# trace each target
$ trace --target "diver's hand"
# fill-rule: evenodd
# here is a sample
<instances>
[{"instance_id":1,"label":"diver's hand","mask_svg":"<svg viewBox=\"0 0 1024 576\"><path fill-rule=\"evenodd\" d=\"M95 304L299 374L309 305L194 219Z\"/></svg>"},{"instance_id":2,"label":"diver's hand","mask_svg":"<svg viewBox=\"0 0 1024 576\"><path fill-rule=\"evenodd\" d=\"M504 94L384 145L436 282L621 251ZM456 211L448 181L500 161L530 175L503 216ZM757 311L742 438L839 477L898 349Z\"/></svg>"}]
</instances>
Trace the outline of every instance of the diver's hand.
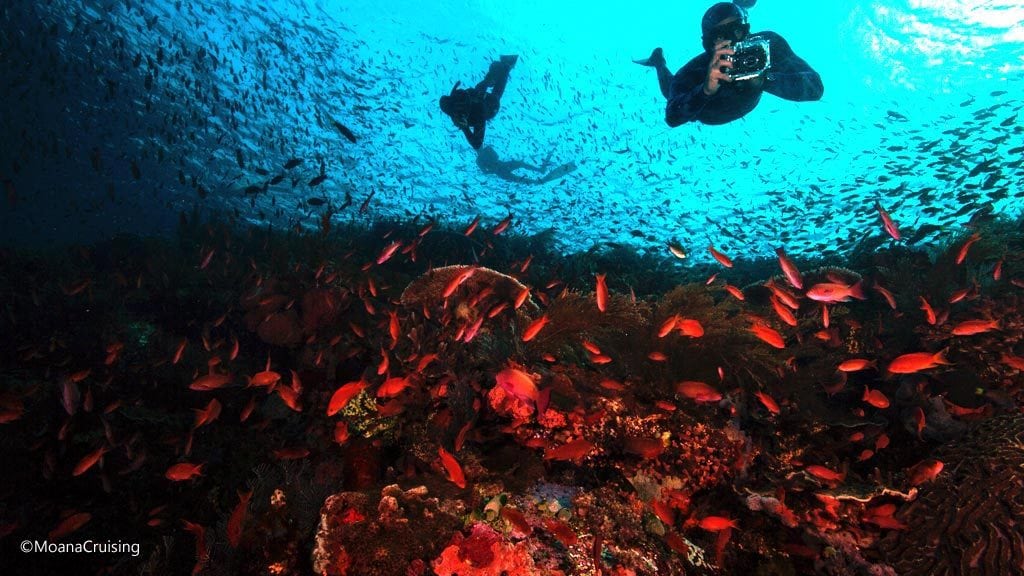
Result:
<instances>
[{"instance_id":1,"label":"diver's hand","mask_svg":"<svg viewBox=\"0 0 1024 576\"><path fill-rule=\"evenodd\" d=\"M703 90L706 95L711 96L717 93L721 81L729 82L733 81L727 70L732 67L731 56L735 53L731 48L731 41L727 40L723 40L715 44L711 58Z\"/></svg>"}]
</instances>

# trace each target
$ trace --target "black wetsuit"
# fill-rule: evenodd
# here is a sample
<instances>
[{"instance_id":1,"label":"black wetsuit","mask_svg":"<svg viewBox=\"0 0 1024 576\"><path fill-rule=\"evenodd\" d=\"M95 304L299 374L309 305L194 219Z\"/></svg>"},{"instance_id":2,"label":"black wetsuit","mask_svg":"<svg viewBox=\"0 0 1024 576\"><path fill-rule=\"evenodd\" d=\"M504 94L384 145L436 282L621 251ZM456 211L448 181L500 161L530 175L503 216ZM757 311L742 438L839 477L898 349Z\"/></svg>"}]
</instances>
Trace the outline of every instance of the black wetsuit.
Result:
<instances>
[{"instance_id":1,"label":"black wetsuit","mask_svg":"<svg viewBox=\"0 0 1024 576\"><path fill-rule=\"evenodd\" d=\"M755 88L751 80L720 82L718 91L712 97L705 94L703 90L712 53L706 52L692 59L674 75L669 93L665 119L668 125L674 127L690 121L698 121L705 124L723 124L742 117L755 108L763 92L767 92L788 100L797 101L810 101L819 100L823 93L823 86L819 75L803 60L794 53L788 44L779 34L769 31L756 34L769 39L771 65L760 88Z\"/></svg>"},{"instance_id":2,"label":"black wetsuit","mask_svg":"<svg viewBox=\"0 0 1024 576\"><path fill-rule=\"evenodd\" d=\"M479 150L483 143L487 121L495 117L500 107L500 100L506 85L513 62L503 60L492 63L485 78L472 89L460 89L457 83L450 94L441 98L441 108L463 132L471 146Z\"/></svg>"}]
</instances>

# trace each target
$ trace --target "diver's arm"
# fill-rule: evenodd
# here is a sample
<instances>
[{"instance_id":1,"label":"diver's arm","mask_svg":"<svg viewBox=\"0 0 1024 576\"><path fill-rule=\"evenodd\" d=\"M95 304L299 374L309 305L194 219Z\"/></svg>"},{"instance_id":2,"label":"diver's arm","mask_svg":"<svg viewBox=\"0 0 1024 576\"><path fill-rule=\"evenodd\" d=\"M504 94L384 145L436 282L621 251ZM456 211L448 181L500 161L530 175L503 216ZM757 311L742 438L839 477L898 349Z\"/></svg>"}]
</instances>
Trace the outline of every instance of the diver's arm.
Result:
<instances>
[{"instance_id":1,"label":"diver's arm","mask_svg":"<svg viewBox=\"0 0 1024 576\"><path fill-rule=\"evenodd\" d=\"M823 85L819 74L815 71L803 60L794 53L786 41L778 34L771 32L760 33L769 38L771 49L771 66L765 79L764 90L770 93L785 99L795 101L815 101L821 99L823 92Z\"/></svg>"},{"instance_id":2,"label":"diver's arm","mask_svg":"<svg viewBox=\"0 0 1024 576\"><path fill-rule=\"evenodd\" d=\"M709 96L704 90L704 76L703 67L694 59L676 73L671 84L670 93L666 107L665 121L671 128L697 119L713 96Z\"/></svg>"},{"instance_id":3,"label":"diver's arm","mask_svg":"<svg viewBox=\"0 0 1024 576\"><path fill-rule=\"evenodd\" d=\"M481 148L484 139L484 135L486 124L482 122L481 124L472 126L463 126L462 129L468 141L473 148L477 150Z\"/></svg>"}]
</instances>

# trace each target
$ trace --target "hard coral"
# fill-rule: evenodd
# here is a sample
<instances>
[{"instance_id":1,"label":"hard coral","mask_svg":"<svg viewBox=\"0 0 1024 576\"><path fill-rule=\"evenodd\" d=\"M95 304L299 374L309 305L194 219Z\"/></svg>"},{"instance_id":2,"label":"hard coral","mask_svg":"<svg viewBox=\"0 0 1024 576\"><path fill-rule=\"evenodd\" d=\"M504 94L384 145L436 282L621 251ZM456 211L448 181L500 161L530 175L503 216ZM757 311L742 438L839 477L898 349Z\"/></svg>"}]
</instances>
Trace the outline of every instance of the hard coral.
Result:
<instances>
[{"instance_id":1,"label":"hard coral","mask_svg":"<svg viewBox=\"0 0 1024 576\"><path fill-rule=\"evenodd\" d=\"M880 547L885 559L903 575L948 574L997 575L1019 574L1024 563L1024 538L1021 534L1020 520L1024 515L1024 477L1019 473L1024 466L1024 414L1017 413L991 418L970 431L963 439L939 451L935 456L945 463L944 471L932 482L922 486L917 500L899 511L896 516L901 522L920 529L891 532L882 542Z\"/></svg>"},{"instance_id":2,"label":"hard coral","mask_svg":"<svg viewBox=\"0 0 1024 576\"><path fill-rule=\"evenodd\" d=\"M473 270L471 274L458 289L455 293L477 294L486 288L491 289L499 301L514 301L521 292L528 288L513 277L482 266L452 265L431 270L411 282L401 294L400 303L405 306L428 305L440 304L444 298L443 294L453 281L461 275ZM530 307L537 307L528 298L526 304Z\"/></svg>"}]
</instances>

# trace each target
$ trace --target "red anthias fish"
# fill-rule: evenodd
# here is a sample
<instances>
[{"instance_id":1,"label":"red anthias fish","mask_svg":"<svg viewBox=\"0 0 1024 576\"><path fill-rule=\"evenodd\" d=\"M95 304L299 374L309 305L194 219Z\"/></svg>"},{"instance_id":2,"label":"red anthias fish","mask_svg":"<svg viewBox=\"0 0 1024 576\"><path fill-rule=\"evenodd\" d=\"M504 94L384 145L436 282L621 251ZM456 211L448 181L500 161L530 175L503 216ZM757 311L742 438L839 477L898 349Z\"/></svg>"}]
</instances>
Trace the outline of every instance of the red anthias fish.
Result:
<instances>
[{"instance_id":1,"label":"red anthias fish","mask_svg":"<svg viewBox=\"0 0 1024 576\"><path fill-rule=\"evenodd\" d=\"M584 457L595 448L594 444L582 438L581 438L557 447L546 449L544 455L544 459L549 460L577 460Z\"/></svg>"},{"instance_id":2,"label":"red anthias fish","mask_svg":"<svg viewBox=\"0 0 1024 576\"><path fill-rule=\"evenodd\" d=\"M907 476L911 486L917 486L933 479L940 473L944 466L941 461L934 459L927 459L916 464L907 471Z\"/></svg>"},{"instance_id":3,"label":"red anthias fish","mask_svg":"<svg viewBox=\"0 0 1024 576\"><path fill-rule=\"evenodd\" d=\"M165 474L166 478L173 481L182 481L189 480L197 476L201 475L203 464L195 464L184 462L170 466Z\"/></svg>"},{"instance_id":4,"label":"red anthias fish","mask_svg":"<svg viewBox=\"0 0 1024 576\"><path fill-rule=\"evenodd\" d=\"M549 321L548 316L545 314L530 324L524 332L522 337L522 341L525 342L531 341Z\"/></svg>"},{"instance_id":5,"label":"red anthias fish","mask_svg":"<svg viewBox=\"0 0 1024 576\"><path fill-rule=\"evenodd\" d=\"M719 402L722 398L722 393L704 382L696 381L683 381L677 384L676 390L679 394L699 403L710 402Z\"/></svg>"},{"instance_id":6,"label":"red anthias fish","mask_svg":"<svg viewBox=\"0 0 1024 576\"><path fill-rule=\"evenodd\" d=\"M441 462L448 474L449 478L454 484L460 488L466 488L466 480L462 469L459 463L452 454L446 451L443 447L439 447L438 449Z\"/></svg>"},{"instance_id":7,"label":"red anthias fish","mask_svg":"<svg viewBox=\"0 0 1024 576\"><path fill-rule=\"evenodd\" d=\"M600 312L605 312L607 307L608 295L608 291L605 280L606 274L596 274L596 299L597 307Z\"/></svg>"},{"instance_id":8,"label":"red anthias fish","mask_svg":"<svg viewBox=\"0 0 1024 576\"><path fill-rule=\"evenodd\" d=\"M797 289L802 289L803 285L802 275L799 270L787 255L784 249L780 247L775 250L777 254L780 266L790 284Z\"/></svg>"},{"instance_id":9,"label":"red anthias fish","mask_svg":"<svg viewBox=\"0 0 1024 576\"><path fill-rule=\"evenodd\" d=\"M781 334L775 330L767 326L755 324L750 329L751 332L761 340L776 348L781 349L785 348L785 341Z\"/></svg>"},{"instance_id":10,"label":"red anthias fish","mask_svg":"<svg viewBox=\"0 0 1024 576\"><path fill-rule=\"evenodd\" d=\"M709 250L712 255L714 259L724 266L728 268L732 268L733 264L732 260L724 254L716 250L713 246L709 246Z\"/></svg>"},{"instance_id":11,"label":"red anthias fish","mask_svg":"<svg viewBox=\"0 0 1024 576\"><path fill-rule=\"evenodd\" d=\"M522 400L528 400L532 402L536 402L539 396L539 392L533 377L526 372L517 368L511 367L503 370L496 375L496 384L510 394Z\"/></svg>"},{"instance_id":12,"label":"red anthias fish","mask_svg":"<svg viewBox=\"0 0 1024 576\"><path fill-rule=\"evenodd\" d=\"M246 520L248 504L254 491L251 490L245 493L241 492L238 493L239 501L229 518L227 529L228 540L231 548L237 548L240 541L243 528Z\"/></svg>"},{"instance_id":13,"label":"red anthias fish","mask_svg":"<svg viewBox=\"0 0 1024 576\"><path fill-rule=\"evenodd\" d=\"M889 407L890 403L889 399L880 391L876 389L874 390L869 389L867 385L865 385L862 401L863 401L878 409L885 409Z\"/></svg>"},{"instance_id":14,"label":"red anthias fish","mask_svg":"<svg viewBox=\"0 0 1024 576\"><path fill-rule=\"evenodd\" d=\"M890 216L880 203L876 201L876 208L879 213L882 220L884 228L889 235L895 240L901 240L901 236L898 228Z\"/></svg>"},{"instance_id":15,"label":"red anthias fish","mask_svg":"<svg viewBox=\"0 0 1024 576\"><path fill-rule=\"evenodd\" d=\"M716 532L731 528L739 528L735 520L727 517L715 516L706 516L699 521L699 527L707 531Z\"/></svg>"},{"instance_id":16,"label":"red anthias fish","mask_svg":"<svg viewBox=\"0 0 1024 576\"><path fill-rule=\"evenodd\" d=\"M862 288L862 282L859 281L851 285L832 282L815 284L806 292L806 296L813 300L830 303L841 302L848 302L852 298L863 300L867 299Z\"/></svg>"},{"instance_id":17,"label":"red anthias fish","mask_svg":"<svg viewBox=\"0 0 1024 576\"><path fill-rule=\"evenodd\" d=\"M964 336L972 335L1000 329L999 320L969 320L960 323L955 326L952 331L953 335Z\"/></svg>"},{"instance_id":18,"label":"red anthias fish","mask_svg":"<svg viewBox=\"0 0 1024 576\"><path fill-rule=\"evenodd\" d=\"M919 371L936 367L940 365L951 365L944 356L944 350L933 354L926 352L913 353L901 355L893 360L890 364L887 369L890 373L901 374L915 373Z\"/></svg>"}]
</instances>

